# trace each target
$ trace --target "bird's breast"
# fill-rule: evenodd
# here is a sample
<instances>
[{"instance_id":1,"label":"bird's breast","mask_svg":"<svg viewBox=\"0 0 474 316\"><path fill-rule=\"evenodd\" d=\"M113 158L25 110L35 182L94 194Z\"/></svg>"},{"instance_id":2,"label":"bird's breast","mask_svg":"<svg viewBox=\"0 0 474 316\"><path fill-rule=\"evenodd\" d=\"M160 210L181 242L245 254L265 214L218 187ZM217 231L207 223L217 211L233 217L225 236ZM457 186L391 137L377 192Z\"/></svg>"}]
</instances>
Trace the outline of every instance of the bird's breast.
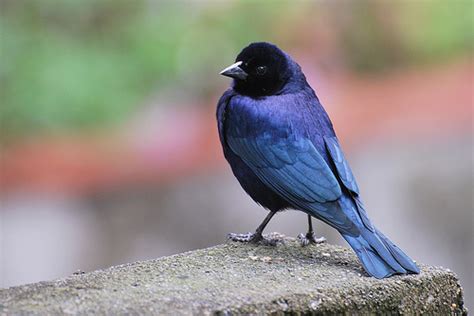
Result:
<instances>
[{"instance_id":1,"label":"bird's breast","mask_svg":"<svg viewBox=\"0 0 474 316\"><path fill-rule=\"evenodd\" d=\"M237 96L230 100L226 114L226 132L235 137L257 137L265 134L277 138L287 138L292 131L295 124L292 124L294 117L285 106L269 97L258 99L253 99L249 97Z\"/></svg>"}]
</instances>

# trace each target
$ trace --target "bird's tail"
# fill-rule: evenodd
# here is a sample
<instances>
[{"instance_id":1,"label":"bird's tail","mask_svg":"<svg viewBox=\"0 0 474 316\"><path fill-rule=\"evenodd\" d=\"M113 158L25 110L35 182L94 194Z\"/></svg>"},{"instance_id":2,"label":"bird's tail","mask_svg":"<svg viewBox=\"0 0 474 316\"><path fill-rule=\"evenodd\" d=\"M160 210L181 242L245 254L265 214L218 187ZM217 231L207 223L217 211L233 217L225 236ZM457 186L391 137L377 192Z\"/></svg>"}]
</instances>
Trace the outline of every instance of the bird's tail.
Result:
<instances>
[{"instance_id":1,"label":"bird's tail","mask_svg":"<svg viewBox=\"0 0 474 316\"><path fill-rule=\"evenodd\" d=\"M342 235L354 250L362 263L365 269L370 275L380 279L396 274L404 274L413 273L418 274L420 270L410 257L409 257L377 229L371 230L364 227L362 230L360 235L356 237L348 235Z\"/></svg>"}]
</instances>

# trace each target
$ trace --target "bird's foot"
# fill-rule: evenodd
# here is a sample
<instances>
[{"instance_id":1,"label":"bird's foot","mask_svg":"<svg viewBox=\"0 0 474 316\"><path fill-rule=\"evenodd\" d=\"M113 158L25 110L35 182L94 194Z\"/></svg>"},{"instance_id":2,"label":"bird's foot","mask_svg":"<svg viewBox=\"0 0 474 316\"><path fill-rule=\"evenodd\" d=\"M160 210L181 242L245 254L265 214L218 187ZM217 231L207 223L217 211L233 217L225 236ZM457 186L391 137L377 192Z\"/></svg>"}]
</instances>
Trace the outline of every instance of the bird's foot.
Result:
<instances>
[{"instance_id":1,"label":"bird's foot","mask_svg":"<svg viewBox=\"0 0 474 316\"><path fill-rule=\"evenodd\" d=\"M261 244L269 246L276 246L277 244L280 240L276 238L269 238L265 237L260 233L252 233L248 232L250 233L228 233L227 238L233 241L248 243Z\"/></svg>"},{"instance_id":2,"label":"bird's foot","mask_svg":"<svg viewBox=\"0 0 474 316\"><path fill-rule=\"evenodd\" d=\"M320 244L326 242L326 238L324 237L322 237L316 238L315 234L312 232L308 232L305 236L303 233L299 234L297 238L300 243L302 247L308 246L310 244Z\"/></svg>"}]
</instances>

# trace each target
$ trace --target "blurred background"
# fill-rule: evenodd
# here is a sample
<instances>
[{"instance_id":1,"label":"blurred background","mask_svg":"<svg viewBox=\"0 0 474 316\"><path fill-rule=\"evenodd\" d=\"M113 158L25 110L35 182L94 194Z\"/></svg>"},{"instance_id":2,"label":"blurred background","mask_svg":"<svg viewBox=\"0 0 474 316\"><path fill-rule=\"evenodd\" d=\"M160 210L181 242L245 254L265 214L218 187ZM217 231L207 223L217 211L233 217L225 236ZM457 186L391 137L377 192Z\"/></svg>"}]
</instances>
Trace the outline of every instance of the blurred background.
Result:
<instances>
[{"instance_id":1,"label":"blurred background","mask_svg":"<svg viewBox=\"0 0 474 316\"><path fill-rule=\"evenodd\" d=\"M43 1L0 0L0 142L1 146L0 211L0 288L67 276L78 270L87 271L133 261L149 259L225 242L227 233L253 231L267 213L245 195L223 158L217 135L214 107L231 80L218 75L219 71L233 62L239 51L251 41L272 41L296 58L330 115L358 180L369 214L377 226L418 262L451 268L461 278L468 306L473 296L473 138L473 1L272 1L180 1L83 0ZM289 210L273 219L267 230L294 236L306 230L306 215ZM334 230L318 222L317 234L326 236L330 243L345 244Z\"/></svg>"}]
</instances>

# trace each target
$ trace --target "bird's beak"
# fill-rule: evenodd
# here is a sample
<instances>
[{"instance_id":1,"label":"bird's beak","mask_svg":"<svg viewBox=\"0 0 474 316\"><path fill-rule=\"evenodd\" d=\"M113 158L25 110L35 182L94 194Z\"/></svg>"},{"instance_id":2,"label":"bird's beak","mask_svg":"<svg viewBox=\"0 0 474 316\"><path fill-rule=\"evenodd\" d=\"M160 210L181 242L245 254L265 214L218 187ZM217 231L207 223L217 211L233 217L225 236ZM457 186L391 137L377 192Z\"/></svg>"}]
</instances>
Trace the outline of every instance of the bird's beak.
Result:
<instances>
[{"instance_id":1,"label":"bird's beak","mask_svg":"<svg viewBox=\"0 0 474 316\"><path fill-rule=\"evenodd\" d=\"M240 66L242 63L242 61L239 61L226 68L220 72L220 74L226 76L237 79L244 80L246 79L248 75Z\"/></svg>"}]
</instances>

